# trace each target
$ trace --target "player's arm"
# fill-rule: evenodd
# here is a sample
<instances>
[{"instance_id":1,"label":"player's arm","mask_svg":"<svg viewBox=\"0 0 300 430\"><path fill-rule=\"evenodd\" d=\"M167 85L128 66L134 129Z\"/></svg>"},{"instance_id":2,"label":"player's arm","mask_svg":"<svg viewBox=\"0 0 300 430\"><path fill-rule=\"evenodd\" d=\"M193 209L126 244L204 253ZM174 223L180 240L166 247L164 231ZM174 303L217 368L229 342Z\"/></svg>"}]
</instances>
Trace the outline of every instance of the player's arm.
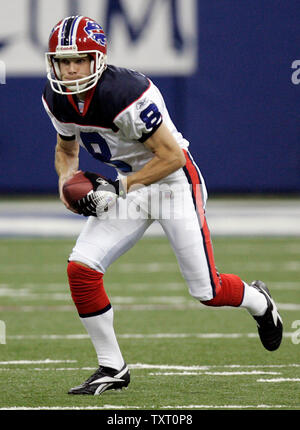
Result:
<instances>
[{"instance_id":1,"label":"player's arm","mask_svg":"<svg viewBox=\"0 0 300 430\"><path fill-rule=\"evenodd\" d=\"M75 212L73 208L71 208L64 198L62 190L63 184L78 171L79 161L79 144L74 140L63 140L60 135L57 135L57 142L55 152L55 168L59 178L58 184L59 186L59 194L60 198L67 208Z\"/></svg>"},{"instance_id":2,"label":"player's arm","mask_svg":"<svg viewBox=\"0 0 300 430\"><path fill-rule=\"evenodd\" d=\"M153 159L146 164L140 171L134 173L121 182L120 180L113 181L100 175L89 172L85 172L85 176L90 179L96 192L87 194L85 197L77 201L78 212L87 216L91 215L96 216L100 213L104 212L111 203L111 190L117 196L124 196L124 192L130 191L142 185L146 186L156 182L164 178L184 166L186 161L183 152L167 127L162 123L159 127L144 143L154 155ZM103 178L106 184L100 191L99 185ZM111 186L110 190L108 186ZM100 192L101 198L99 196Z\"/></svg>"},{"instance_id":3,"label":"player's arm","mask_svg":"<svg viewBox=\"0 0 300 430\"><path fill-rule=\"evenodd\" d=\"M121 182L121 180L113 181L100 175L88 172L85 172L85 176L89 178L93 184L95 192L86 196L77 202L79 208L79 212L87 216L92 215L97 216L97 214L104 212L110 203L111 197L111 190L117 196L124 196L124 193L131 191L137 187L144 185L147 186L160 180L174 172L185 165L185 158L183 152L167 127L162 123L159 127L144 143L154 154L153 159L146 164L140 171L134 173ZM102 178L106 184L101 191L98 190ZM101 193L101 202L97 197L97 193ZM107 188L110 184L111 189Z\"/></svg>"},{"instance_id":4,"label":"player's arm","mask_svg":"<svg viewBox=\"0 0 300 430\"><path fill-rule=\"evenodd\" d=\"M163 122L159 127L144 143L147 148L151 150L154 155L153 159L146 164L142 169L127 177L127 192L132 187L142 184L147 186L160 180L174 172L185 165L186 161L182 150L165 124Z\"/></svg>"}]
</instances>

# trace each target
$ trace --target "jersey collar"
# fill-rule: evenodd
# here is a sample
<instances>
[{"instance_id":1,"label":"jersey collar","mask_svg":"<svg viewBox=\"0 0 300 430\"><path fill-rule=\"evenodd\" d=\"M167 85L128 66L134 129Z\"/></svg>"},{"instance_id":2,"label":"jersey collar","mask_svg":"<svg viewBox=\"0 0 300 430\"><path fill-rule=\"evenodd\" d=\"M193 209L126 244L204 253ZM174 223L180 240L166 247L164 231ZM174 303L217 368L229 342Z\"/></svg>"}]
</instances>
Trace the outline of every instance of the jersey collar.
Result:
<instances>
[{"instance_id":1,"label":"jersey collar","mask_svg":"<svg viewBox=\"0 0 300 430\"><path fill-rule=\"evenodd\" d=\"M95 85L94 87L87 91L87 93L84 102L84 108L82 112L80 112L76 99L76 96L71 94L67 94L67 97L69 101L77 113L77 114L81 116L85 116L87 112L94 94L96 87ZM68 92L69 92L68 88L67 91Z\"/></svg>"}]
</instances>

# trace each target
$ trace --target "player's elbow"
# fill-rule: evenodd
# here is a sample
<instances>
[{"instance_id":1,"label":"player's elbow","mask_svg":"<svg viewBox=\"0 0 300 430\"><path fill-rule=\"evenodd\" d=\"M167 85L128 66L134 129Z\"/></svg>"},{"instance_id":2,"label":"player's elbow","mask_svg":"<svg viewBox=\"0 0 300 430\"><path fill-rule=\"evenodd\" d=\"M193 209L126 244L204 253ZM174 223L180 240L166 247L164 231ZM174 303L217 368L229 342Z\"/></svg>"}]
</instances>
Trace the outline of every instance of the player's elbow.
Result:
<instances>
[{"instance_id":1,"label":"player's elbow","mask_svg":"<svg viewBox=\"0 0 300 430\"><path fill-rule=\"evenodd\" d=\"M174 165L174 170L177 170L183 167L184 167L185 163L186 165L186 160L182 150L179 151L175 153L172 161L173 167Z\"/></svg>"},{"instance_id":2,"label":"player's elbow","mask_svg":"<svg viewBox=\"0 0 300 430\"><path fill-rule=\"evenodd\" d=\"M186 161L179 156L174 156L173 154L173 157L167 161L167 174L169 174L173 173L178 170L184 166Z\"/></svg>"}]
</instances>

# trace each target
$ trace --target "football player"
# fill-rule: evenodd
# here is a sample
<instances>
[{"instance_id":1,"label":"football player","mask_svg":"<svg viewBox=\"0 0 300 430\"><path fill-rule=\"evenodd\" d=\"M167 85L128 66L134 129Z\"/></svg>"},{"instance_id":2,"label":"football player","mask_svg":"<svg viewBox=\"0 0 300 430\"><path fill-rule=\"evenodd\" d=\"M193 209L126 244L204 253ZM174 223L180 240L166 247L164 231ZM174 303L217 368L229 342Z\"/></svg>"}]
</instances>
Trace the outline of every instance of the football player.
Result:
<instances>
[{"instance_id":1,"label":"football player","mask_svg":"<svg viewBox=\"0 0 300 430\"><path fill-rule=\"evenodd\" d=\"M99 367L93 375L81 384L71 389L68 393L98 395L107 390L127 387L130 381L130 373L119 347L113 324L113 309L104 287L103 278L108 267L139 240L154 220L160 223L176 255L181 273L186 281L191 296L208 306L229 306L246 308L256 321L261 342L266 349L272 351L279 347L282 337L282 320L266 285L261 281L254 281L249 285L237 275L220 273L216 270L210 234L205 215L207 193L202 175L189 150L189 143L177 129L170 117L162 95L159 90L149 78L138 72L108 64L106 38L102 27L92 19L82 16L69 16L57 23L50 34L48 51L46 57L48 82L43 93L43 104L57 133L55 164L59 180L59 192L62 202L71 210L89 217L69 257L67 270L71 294L80 318L90 337L97 355ZM71 207L63 196L63 184L79 170L79 147L85 148L100 164L105 163L115 168L118 175L116 180L105 179L96 174L84 173L94 184L94 190ZM114 207L108 210L107 191L98 188L101 183L108 184L116 197ZM168 216L163 216L160 210L164 205L168 207ZM136 209L131 217L127 207L133 204ZM114 217L108 214L114 208ZM144 215L137 218L138 211ZM151 209L148 204L151 195Z\"/></svg>"}]
</instances>

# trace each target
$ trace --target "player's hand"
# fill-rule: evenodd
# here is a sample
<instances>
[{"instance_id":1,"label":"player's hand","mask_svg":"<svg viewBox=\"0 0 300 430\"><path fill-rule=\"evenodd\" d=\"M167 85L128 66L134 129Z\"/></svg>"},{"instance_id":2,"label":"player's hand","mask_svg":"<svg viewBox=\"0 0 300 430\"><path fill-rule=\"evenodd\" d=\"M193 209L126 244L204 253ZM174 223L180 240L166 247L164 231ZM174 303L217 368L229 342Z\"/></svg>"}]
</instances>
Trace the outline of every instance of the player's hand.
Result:
<instances>
[{"instance_id":1,"label":"player's hand","mask_svg":"<svg viewBox=\"0 0 300 430\"><path fill-rule=\"evenodd\" d=\"M91 182L93 186L93 191L89 192L86 196L76 202L75 208L79 214L83 214L85 216L100 216L103 212L107 212L110 207L114 205L117 198L121 196L124 197L126 196L125 190L121 181L118 180L114 181L99 174L94 173L90 172L85 172L84 174Z\"/></svg>"},{"instance_id":2,"label":"player's hand","mask_svg":"<svg viewBox=\"0 0 300 430\"><path fill-rule=\"evenodd\" d=\"M112 180L101 175L87 171L83 174L92 182L94 191L109 191L115 193L118 197L122 197L125 198L126 196L126 191L124 188L122 181L118 180Z\"/></svg>"},{"instance_id":3,"label":"player's hand","mask_svg":"<svg viewBox=\"0 0 300 430\"><path fill-rule=\"evenodd\" d=\"M67 174L68 175L60 176L59 179L58 187L59 189L59 197L60 199L67 209L77 214L78 214L78 211L68 203L64 196L63 191L63 186L67 180L68 180L72 177L77 173L81 171L79 170L75 171L72 171Z\"/></svg>"},{"instance_id":4,"label":"player's hand","mask_svg":"<svg viewBox=\"0 0 300 430\"><path fill-rule=\"evenodd\" d=\"M75 206L77 213L81 214L85 216L94 216L96 217L109 210L110 207L114 205L117 198L117 194L110 191L104 191L100 190L98 191L91 191L84 197L76 202Z\"/></svg>"}]
</instances>

